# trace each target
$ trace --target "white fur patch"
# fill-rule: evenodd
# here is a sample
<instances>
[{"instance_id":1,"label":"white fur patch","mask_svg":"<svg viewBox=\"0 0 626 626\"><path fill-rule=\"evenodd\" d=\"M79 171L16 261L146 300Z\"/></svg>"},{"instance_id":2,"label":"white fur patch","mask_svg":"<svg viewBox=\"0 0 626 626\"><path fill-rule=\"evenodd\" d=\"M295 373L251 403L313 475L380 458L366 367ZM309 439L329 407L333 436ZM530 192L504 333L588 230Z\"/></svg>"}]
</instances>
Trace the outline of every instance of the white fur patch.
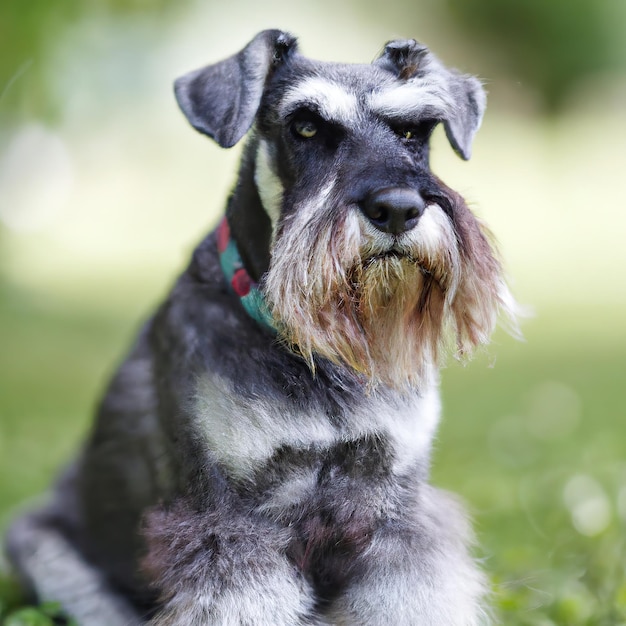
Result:
<instances>
[{"instance_id":1,"label":"white fur patch","mask_svg":"<svg viewBox=\"0 0 626 626\"><path fill-rule=\"evenodd\" d=\"M310 106L312 102L318 108L320 115L329 121L334 121L347 126L353 124L359 115L359 108L357 96L336 83L320 77L309 77L288 90L283 99L281 107L283 115L292 111L299 106Z\"/></svg>"},{"instance_id":2,"label":"white fur patch","mask_svg":"<svg viewBox=\"0 0 626 626\"><path fill-rule=\"evenodd\" d=\"M434 383L419 397L408 403L399 410L393 412L389 415L387 430L395 451L394 473L401 474L412 469L417 461L428 459L435 434L440 419L441 409L440 395L437 387Z\"/></svg>"},{"instance_id":3,"label":"white fur patch","mask_svg":"<svg viewBox=\"0 0 626 626\"><path fill-rule=\"evenodd\" d=\"M292 564L283 555L277 555L272 567L261 567L256 563L244 570L239 570L237 577L217 587L209 586L179 590L157 615L149 622L147 626L238 626L254 624L260 626L292 626L305 623L304 618L314 612L315 600L310 584L302 576L298 576ZM123 622L111 622L108 626L115 624L122 626Z\"/></svg>"},{"instance_id":4,"label":"white fur patch","mask_svg":"<svg viewBox=\"0 0 626 626\"><path fill-rule=\"evenodd\" d=\"M426 208L415 228L401 235L398 241L398 245L403 252L423 260L427 265L434 266L439 264L438 259L445 260L450 269L445 278L447 283L446 296L448 302L454 297L460 278L457 270L460 264L459 257L460 251L454 229L449 217L438 204L430 204Z\"/></svg>"},{"instance_id":5,"label":"white fur patch","mask_svg":"<svg viewBox=\"0 0 626 626\"><path fill-rule=\"evenodd\" d=\"M390 533L376 533L372 538L358 583L350 586L331 605L328 615L332 624L358 624L377 625L392 622L399 625L440 626L487 626L490 622L484 606L487 589L485 577L469 555L467 547L471 542L471 532L460 506L445 493L424 485L420 492L419 515L419 550L415 549L416 541L407 542L405 535Z\"/></svg>"},{"instance_id":6,"label":"white fur patch","mask_svg":"<svg viewBox=\"0 0 626 626\"><path fill-rule=\"evenodd\" d=\"M322 186L319 192L316 196L301 204L295 207L290 217L292 221L289 226L290 230L295 229L298 233L318 214L323 211L327 204L335 186L336 178L333 177ZM287 246L281 248L281 255L287 258L291 258L286 255L299 254L303 253L301 249L293 250L296 246L302 247L300 238L292 238ZM271 254L274 255L274 248L272 245ZM304 280L308 279L305 275ZM282 245L285 245L283 241Z\"/></svg>"},{"instance_id":7,"label":"white fur patch","mask_svg":"<svg viewBox=\"0 0 626 626\"><path fill-rule=\"evenodd\" d=\"M354 226L362 230L367 246L372 255L387 250L395 244L402 252L411 255L419 254L433 256L441 253L444 249L448 250L457 246L456 239L453 226L449 218L440 206L436 204L431 204L426 207L416 227L395 237L379 230L361 213L357 213L357 218L354 222Z\"/></svg>"},{"instance_id":8,"label":"white fur patch","mask_svg":"<svg viewBox=\"0 0 626 626\"><path fill-rule=\"evenodd\" d=\"M437 204L432 204L427 206L414 231L414 237L416 242L422 250L432 255L454 246L456 241L453 227L448 217L442 209Z\"/></svg>"},{"instance_id":9,"label":"white fur patch","mask_svg":"<svg viewBox=\"0 0 626 626\"><path fill-rule=\"evenodd\" d=\"M296 208L296 212L298 215L302 215L303 219L307 221L318 212L327 209L327 204L333 192L336 183L336 179L334 176L325 183L316 197L311 198L308 202L302 204L300 207Z\"/></svg>"},{"instance_id":10,"label":"white fur patch","mask_svg":"<svg viewBox=\"0 0 626 626\"><path fill-rule=\"evenodd\" d=\"M439 205L431 204L426 209L415 230L415 243L418 247L421 255L430 261L439 256L446 256L450 259L448 264L452 273L455 274L460 264L459 256L460 252L454 228L449 217ZM458 275L453 276L448 275L449 284L448 289L451 295L456 291Z\"/></svg>"},{"instance_id":11,"label":"white fur patch","mask_svg":"<svg viewBox=\"0 0 626 626\"><path fill-rule=\"evenodd\" d=\"M241 479L248 477L281 446L302 447L317 445L324 447L378 433L388 437L396 456L395 472L400 473L411 468L418 460L427 458L439 419L440 408L438 390L434 375L419 397L398 398L397 402L390 402L388 397L372 394L361 408L346 417L341 428L334 426L324 414L316 413L295 412L293 407L244 397L231 390L227 382L208 376L200 381L197 389L195 411L197 427L217 460L228 468L232 475ZM304 473L285 485L268 504L268 509L276 510L305 496L312 485L312 476Z\"/></svg>"},{"instance_id":12,"label":"white fur patch","mask_svg":"<svg viewBox=\"0 0 626 626\"><path fill-rule=\"evenodd\" d=\"M332 445L340 436L325 416L294 414L293 407L267 402L259 398L246 398L230 388L228 383L217 378L207 376L200 380L197 389L195 403L196 424L199 431L205 438L216 459L225 465L236 478L245 478L269 458L277 448L284 445L298 447L314 444Z\"/></svg>"},{"instance_id":13,"label":"white fur patch","mask_svg":"<svg viewBox=\"0 0 626 626\"><path fill-rule=\"evenodd\" d=\"M314 492L317 485L318 477L316 471L304 470L302 472L292 477L285 480L281 485L276 488L268 499L257 508L257 512L276 516L278 519L282 513L302 501Z\"/></svg>"},{"instance_id":14,"label":"white fur patch","mask_svg":"<svg viewBox=\"0 0 626 626\"><path fill-rule=\"evenodd\" d=\"M531 308L522 306L516 301L507 284L501 279L498 284L498 298L502 315L501 317L504 328L515 338L519 340L523 340L523 335L519 326L520 320L533 316L533 312Z\"/></svg>"},{"instance_id":15,"label":"white fur patch","mask_svg":"<svg viewBox=\"0 0 626 626\"><path fill-rule=\"evenodd\" d=\"M284 191L281 181L274 171L273 166L273 159L270 153L270 145L264 140L260 140L256 157L255 182L263 207L270 219L274 238L281 210Z\"/></svg>"},{"instance_id":16,"label":"white fur patch","mask_svg":"<svg viewBox=\"0 0 626 626\"><path fill-rule=\"evenodd\" d=\"M450 97L448 87L443 79L430 78L428 79L414 79L399 85L396 84L383 90L372 93L369 98L369 105L373 111L385 117L404 119L415 119L423 115L444 117L454 108L454 104Z\"/></svg>"}]
</instances>

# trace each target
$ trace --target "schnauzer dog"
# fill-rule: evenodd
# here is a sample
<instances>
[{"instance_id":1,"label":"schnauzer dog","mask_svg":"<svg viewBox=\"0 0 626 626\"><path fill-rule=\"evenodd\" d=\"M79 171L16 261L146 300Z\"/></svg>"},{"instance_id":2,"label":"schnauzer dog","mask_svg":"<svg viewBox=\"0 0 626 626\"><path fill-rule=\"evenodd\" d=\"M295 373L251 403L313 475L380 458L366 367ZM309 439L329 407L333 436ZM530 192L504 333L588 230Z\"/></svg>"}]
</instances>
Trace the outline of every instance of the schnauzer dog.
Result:
<instances>
[{"instance_id":1,"label":"schnauzer dog","mask_svg":"<svg viewBox=\"0 0 626 626\"><path fill-rule=\"evenodd\" d=\"M181 77L174 87L180 107L194 128L229 148L250 131L224 220L196 249L189 266L143 332L104 396L94 430L77 461L62 475L47 506L16 520L8 534L8 552L17 572L37 599L56 600L83 626L117 626L146 623L156 626L295 626L304 624L434 626L473 626L487 622L485 579L470 555L471 533L457 501L428 484L430 448L439 417L438 366L446 353L466 354L489 339L500 312L515 325L515 306L488 233L458 195L429 170L429 139L440 121L454 150L466 160L484 111L486 97L478 80L446 68L427 48L413 40L392 41L372 64L354 65L314 61L299 54L295 38L283 31L262 31L239 54Z\"/></svg>"}]
</instances>

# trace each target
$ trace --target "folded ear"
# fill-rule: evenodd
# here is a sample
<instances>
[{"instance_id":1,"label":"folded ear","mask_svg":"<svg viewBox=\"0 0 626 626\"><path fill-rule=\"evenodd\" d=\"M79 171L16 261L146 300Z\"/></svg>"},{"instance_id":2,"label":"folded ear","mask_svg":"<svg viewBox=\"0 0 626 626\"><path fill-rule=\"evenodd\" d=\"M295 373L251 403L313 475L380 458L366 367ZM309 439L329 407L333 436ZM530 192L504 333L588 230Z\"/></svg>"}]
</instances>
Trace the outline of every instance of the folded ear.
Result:
<instances>
[{"instance_id":1,"label":"folded ear","mask_svg":"<svg viewBox=\"0 0 626 626\"><path fill-rule=\"evenodd\" d=\"M400 79L405 80L410 78L416 75L420 69L423 58L429 54L428 48L424 45L419 43L413 39L408 40L396 40L387 42L383 51L378 58L374 61L374 65L396 74Z\"/></svg>"},{"instance_id":2,"label":"folded ear","mask_svg":"<svg viewBox=\"0 0 626 626\"><path fill-rule=\"evenodd\" d=\"M486 94L479 80L472 76L463 75L450 71L449 88L453 106L444 120L444 126L447 138L457 154L465 160L470 159L473 139L481 124L486 105Z\"/></svg>"},{"instance_id":3,"label":"folded ear","mask_svg":"<svg viewBox=\"0 0 626 626\"><path fill-rule=\"evenodd\" d=\"M447 137L457 154L465 160L470 158L473 138L481 123L486 105L486 96L481 84L477 79L446 68L426 46L413 40L396 40L387 43L382 54L374 61L375 65L393 73L402 81L424 81L432 95L434 86L440 91L442 105L442 117Z\"/></svg>"},{"instance_id":4,"label":"folded ear","mask_svg":"<svg viewBox=\"0 0 626 626\"><path fill-rule=\"evenodd\" d=\"M287 54L296 48L296 39L289 34L278 30L267 30L261 32L240 52L222 61L189 73L175 81L175 93L179 106L194 128L212 138L222 147L232 147L242 138L252 125L262 98L265 83L272 70L282 62Z\"/></svg>"}]
</instances>

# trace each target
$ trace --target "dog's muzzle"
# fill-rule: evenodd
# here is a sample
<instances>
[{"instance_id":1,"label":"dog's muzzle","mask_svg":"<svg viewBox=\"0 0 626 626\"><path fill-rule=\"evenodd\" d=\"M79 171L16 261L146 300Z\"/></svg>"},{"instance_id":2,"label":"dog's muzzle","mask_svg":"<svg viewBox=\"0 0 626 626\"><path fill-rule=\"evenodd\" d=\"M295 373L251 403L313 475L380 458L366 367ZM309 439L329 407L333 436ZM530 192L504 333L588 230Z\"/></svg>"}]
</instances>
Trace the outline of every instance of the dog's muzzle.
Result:
<instances>
[{"instance_id":1,"label":"dog's muzzle","mask_svg":"<svg viewBox=\"0 0 626 626\"><path fill-rule=\"evenodd\" d=\"M364 200L358 204L366 218L379 230L394 235L399 235L416 227L417 223L424 212L426 204L422 197L416 190L405 187L390 187L377 190L368 194Z\"/></svg>"}]
</instances>

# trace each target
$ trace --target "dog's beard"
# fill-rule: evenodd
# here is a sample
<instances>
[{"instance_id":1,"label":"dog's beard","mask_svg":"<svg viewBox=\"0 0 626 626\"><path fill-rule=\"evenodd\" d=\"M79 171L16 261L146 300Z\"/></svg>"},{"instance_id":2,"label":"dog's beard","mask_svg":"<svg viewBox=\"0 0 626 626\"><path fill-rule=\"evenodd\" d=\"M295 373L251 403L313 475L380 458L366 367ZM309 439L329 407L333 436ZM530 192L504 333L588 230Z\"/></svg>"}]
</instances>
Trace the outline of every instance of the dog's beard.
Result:
<instances>
[{"instance_id":1,"label":"dog's beard","mask_svg":"<svg viewBox=\"0 0 626 626\"><path fill-rule=\"evenodd\" d=\"M456 346L457 355L468 355L476 345L487 343L494 328L499 309L504 308L513 316L512 299L501 277L500 267L484 234L472 215L458 224L468 232L455 233L451 222L439 207L431 206L426 210L437 211L437 220L431 220L431 237L409 237L408 241L389 250L381 250L375 236L364 234L358 218L348 213L338 216L325 211L299 212L286 220L279 232L272 251L272 261L264 282L264 290L281 337L315 369L315 354L347 365L375 385L381 383L397 388L418 385L432 365L438 365L447 345ZM463 248L456 242L465 240Z\"/></svg>"}]
</instances>

